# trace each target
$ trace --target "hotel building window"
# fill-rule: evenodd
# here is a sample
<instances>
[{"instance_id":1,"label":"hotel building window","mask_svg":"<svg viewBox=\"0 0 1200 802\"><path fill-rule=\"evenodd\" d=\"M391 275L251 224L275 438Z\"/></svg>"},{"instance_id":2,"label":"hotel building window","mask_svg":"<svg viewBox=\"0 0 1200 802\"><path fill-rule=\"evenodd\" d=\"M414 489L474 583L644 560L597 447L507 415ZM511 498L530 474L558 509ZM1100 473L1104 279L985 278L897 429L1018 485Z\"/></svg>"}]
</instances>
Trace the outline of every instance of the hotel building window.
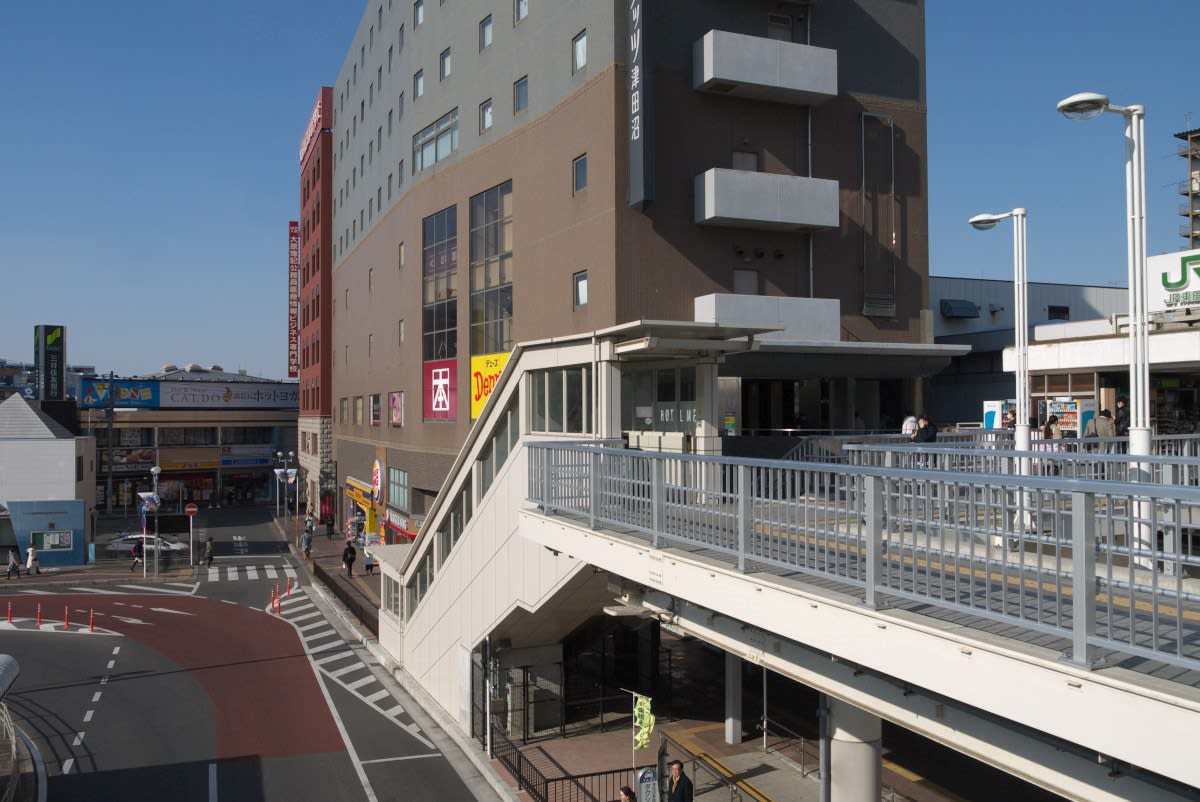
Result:
<instances>
[{"instance_id":1,"label":"hotel building window","mask_svg":"<svg viewBox=\"0 0 1200 802\"><path fill-rule=\"evenodd\" d=\"M512 182L508 181L470 198L470 266L471 286L470 333L472 354L488 354L509 351L512 346L512 299L513 263Z\"/></svg>"},{"instance_id":2,"label":"hotel building window","mask_svg":"<svg viewBox=\"0 0 1200 802\"><path fill-rule=\"evenodd\" d=\"M453 358L457 356L457 221L456 206L451 206L423 220L423 289L422 354L425 361Z\"/></svg>"}]
</instances>

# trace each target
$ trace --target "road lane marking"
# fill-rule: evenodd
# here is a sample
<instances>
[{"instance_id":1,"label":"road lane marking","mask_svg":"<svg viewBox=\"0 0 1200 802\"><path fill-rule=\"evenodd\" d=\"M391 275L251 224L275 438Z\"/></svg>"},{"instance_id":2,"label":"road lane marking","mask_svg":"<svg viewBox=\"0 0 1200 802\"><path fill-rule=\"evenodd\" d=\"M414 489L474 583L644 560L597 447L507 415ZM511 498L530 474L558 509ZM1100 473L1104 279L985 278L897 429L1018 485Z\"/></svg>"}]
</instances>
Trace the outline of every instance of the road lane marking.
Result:
<instances>
[{"instance_id":1,"label":"road lane marking","mask_svg":"<svg viewBox=\"0 0 1200 802\"><path fill-rule=\"evenodd\" d=\"M208 570L208 581L213 582L218 581L220 577L220 573L218 568L210 567Z\"/></svg>"},{"instance_id":2,"label":"road lane marking","mask_svg":"<svg viewBox=\"0 0 1200 802\"><path fill-rule=\"evenodd\" d=\"M236 566L231 566L227 568L227 580L231 581L235 581L239 580L238 567Z\"/></svg>"},{"instance_id":3,"label":"road lane marking","mask_svg":"<svg viewBox=\"0 0 1200 802\"><path fill-rule=\"evenodd\" d=\"M355 670L364 667L357 657L358 656L354 656L354 661L352 665L333 671L327 671L326 673L331 677L338 678Z\"/></svg>"},{"instance_id":4,"label":"road lane marking","mask_svg":"<svg viewBox=\"0 0 1200 802\"><path fill-rule=\"evenodd\" d=\"M405 713L405 710L403 706L399 704L395 705L387 710L382 711L386 716L390 717L394 717L402 713Z\"/></svg>"},{"instance_id":5,"label":"road lane marking","mask_svg":"<svg viewBox=\"0 0 1200 802\"><path fill-rule=\"evenodd\" d=\"M100 683L102 686L106 685L109 681L109 677L110 676L106 675L101 678Z\"/></svg>"},{"instance_id":6,"label":"road lane marking","mask_svg":"<svg viewBox=\"0 0 1200 802\"><path fill-rule=\"evenodd\" d=\"M74 758L72 757L66 759L62 764L61 769L61 773L64 775L69 774L74 764Z\"/></svg>"},{"instance_id":7,"label":"road lane marking","mask_svg":"<svg viewBox=\"0 0 1200 802\"><path fill-rule=\"evenodd\" d=\"M399 756L387 758L372 759L363 761L363 765L375 764L399 761L424 759L433 758L441 756L437 751L433 753L416 755Z\"/></svg>"},{"instance_id":8,"label":"road lane marking","mask_svg":"<svg viewBox=\"0 0 1200 802\"><path fill-rule=\"evenodd\" d=\"M390 696L390 691L383 689L363 698L369 703L374 704L385 697Z\"/></svg>"},{"instance_id":9,"label":"road lane marking","mask_svg":"<svg viewBox=\"0 0 1200 802\"><path fill-rule=\"evenodd\" d=\"M195 613L167 608L154 608L149 608L153 611L179 615L194 616L197 614Z\"/></svg>"},{"instance_id":10,"label":"road lane marking","mask_svg":"<svg viewBox=\"0 0 1200 802\"><path fill-rule=\"evenodd\" d=\"M93 704L98 703L101 697L102 692L98 691L93 694L92 701Z\"/></svg>"},{"instance_id":11,"label":"road lane marking","mask_svg":"<svg viewBox=\"0 0 1200 802\"><path fill-rule=\"evenodd\" d=\"M318 611L314 611L297 616L289 617L290 622L296 623L316 617L323 618L322 614Z\"/></svg>"},{"instance_id":12,"label":"road lane marking","mask_svg":"<svg viewBox=\"0 0 1200 802\"><path fill-rule=\"evenodd\" d=\"M128 624L147 625L147 622L137 618L128 617L124 616L113 616L118 620Z\"/></svg>"},{"instance_id":13,"label":"road lane marking","mask_svg":"<svg viewBox=\"0 0 1200 802\"><path fill-rule=\"evenodd\" d=\"M256 566L247 566L245 568L248 580L258 580L258 571Z\"/></svg>"},{"instance_id":14,"label":"road lane marking","mask_svg":"<svg viewBox=\"0 0 1200 802\"><path fill-rule=\"evenodd\" d=\"M114 668L115 664L115 660L110 660L107 665L106 668L107 670L111 670Z\"/></svg>"},{"instance_id":15,"label":"road lane marking","mask_svg":"<svg viewBox=\"0 0 1200 802\"><path fill-rule=\"evenodd\" d=\"M305 644L310 644L315 641L321 640L328 637L334 637L335 639L330 645L333 643L342 643L341 638L335 630L331 629L327 631L322 632L309 636L304 636Z\"/></svg>"},{"instance_id":16,"label":"road lane marking","mask_svg":"<svg viewBox=\"0 0 1200 802\"><path fill-rule=\"evenodd\" d=\"M325 620L320 620L308 624L302 627L298 627L300 632L305 633L318 628L329 627L329 625Z\"/></svg>"},{"instance_id":17,"label":"road lane marking","mask_svg":"<svg viewBox=\"0 0 1200 802\"><path fill-rule=\"evenodd\" d=\"M71 587L67 589L74 592L91 593L101 595L121 595L121 591L113 590L102 588L83 586Z\"/></svg>"},{"instance_id":18,"label":"road lane marking","mask_svg":"<svg viewBox=\"0 0 1200 802\"><path fill-rule=\"evenodd\" d=\"M168 589L163 586L119 585L119 587L136 590L151 592L157 594L162 594L186 596L192 595L191 591L184 591ZM134 606L141 607L141 605L132 605Z\"/></svg>"},{"instance_id":19,"label":"road lane marking","mask_svg":"<svg viewBox=\"0 0 1200 802\"><path fill-rule=\"evenodd\" d=\"M53 595L53 592L49 591L32 589L27 590L23 589L17 592L30 595Z\"/></svg>"},{"instance_id":20,"label":"road lane marking","mask_svg":"<svg viewBox=\"0 0 1200 802\"><path fill-rule=\"evenodd\" d=\"M353 682L347 683L346 687L351 690L356 690L361 687L377 681L373 674L368 673L368 676L364 677Z\"/></svg>"},{"instance_id":21,"label":"road lane marking","mask_svg":"<svg viewBox=\"0 0 1200 802\"><path fill-rule=\"evenodd\" d=\"M74 746L79 746L81 745L85 735L84 731L77 732L77 734L72 744Z\"/></svg>"},{"instance_id":22,"label":"road lane marking","mask_svg":"<svg viewBox=\"0 0 1200 802\"><path fill-rule=\"evenodd\" d=\"M118 655L122 647L118 646L113 649L112 653L114 656Z\"/></svg>"},{"instance_id":23,"label":"road lane marking","mask_svg":"<svg viewBox=\"0 0 1200 802\"><path fill-rule=\"evenodd\" d=\"M83 718L84 723L89 723L94 715L94 710L88 710L85 714Z\"/></svg>"}]
</instances>

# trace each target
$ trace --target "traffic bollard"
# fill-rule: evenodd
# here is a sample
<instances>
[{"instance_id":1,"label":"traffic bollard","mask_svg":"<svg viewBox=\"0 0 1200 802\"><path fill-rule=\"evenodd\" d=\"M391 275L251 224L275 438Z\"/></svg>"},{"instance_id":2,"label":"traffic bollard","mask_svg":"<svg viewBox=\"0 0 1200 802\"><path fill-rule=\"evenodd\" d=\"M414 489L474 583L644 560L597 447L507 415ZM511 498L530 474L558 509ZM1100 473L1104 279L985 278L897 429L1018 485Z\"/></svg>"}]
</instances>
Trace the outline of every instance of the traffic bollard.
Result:
<instances>
[{"instance_id":1,"label":"traffic bollard","mask_svg":"<svg viewBox=\"0 0 1200 802\"><path fill-rule=\"evenodd\" d=\"M94 608L89 609L89 621L88 626L89 632L94 632Z\"/></svg>"},{"instance_id":2,"label":"traffic bollard","mask_svg":"<svg viewBox=\"0 0 1200 802\"><path fill-rule=\"evenodd\" d=\"M69 605L64 605L64 610L63 623L65 629L69 629Z\"/></svg>"},{"instance_id":3,"label":"traffic bollard","mask_svg":"<svg viewBox=\"0 0 1200 802\"><path fill-rule=\"evenodd\" d=\"M42 623L42 618L41 605L39 602L37 605L36 622L36 626L40 627Z\"/></svg>"},{"instance_id":4,"label":"traffic bollard","mask_svg":"<svg viewBox=\"0 0 1200 802\"><path fill-rule=\"evenodd\" d=\"M7 619L8 623L13 623L12 602L10 601L8 602Z\"/></svg>"},{"instance_id":5,"label":"traffic bollard","mask_svg":"<svg viewBox=\"0 0 1200 802\"><path fill-rule=\"evenodd\" d=\"M287 585L286 596L290 598L292 591L292 579L290 576L287 581Z\"/></svg>"}]
</instances>

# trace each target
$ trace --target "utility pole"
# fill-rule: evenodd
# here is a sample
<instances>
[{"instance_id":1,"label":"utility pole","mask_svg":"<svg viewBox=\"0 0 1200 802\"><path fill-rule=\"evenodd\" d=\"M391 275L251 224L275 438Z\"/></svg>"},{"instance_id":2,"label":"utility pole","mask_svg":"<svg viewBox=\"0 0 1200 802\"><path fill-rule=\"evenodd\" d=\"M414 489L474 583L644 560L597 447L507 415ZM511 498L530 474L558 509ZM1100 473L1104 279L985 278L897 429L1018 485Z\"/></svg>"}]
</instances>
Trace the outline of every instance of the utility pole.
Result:
<instances>
[{"instance_id":1,"label":"utility pole","mask_svg":"<svg viewBox=\"0 0 1200 802\"><path fill-rule=\"evenodd\" d=\"M113 471L114 467L113 438L115 398L114 377L114 372L110 370L106 405L107 423L107 450L108 454L106 482L106 510L110 515L113 511Z\"/></svg>"}]
</instances>

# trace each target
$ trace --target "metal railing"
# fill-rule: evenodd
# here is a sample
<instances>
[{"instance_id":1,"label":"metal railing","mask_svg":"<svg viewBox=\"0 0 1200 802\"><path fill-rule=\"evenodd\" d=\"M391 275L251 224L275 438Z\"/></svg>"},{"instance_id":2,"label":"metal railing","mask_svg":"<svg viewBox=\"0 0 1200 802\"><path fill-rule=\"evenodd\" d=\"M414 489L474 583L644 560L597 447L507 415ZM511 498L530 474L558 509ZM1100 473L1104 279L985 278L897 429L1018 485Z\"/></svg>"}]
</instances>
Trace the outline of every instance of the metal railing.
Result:
<instances>
[{"instance_id":1,"label":"metal railing","mask_svg":"<svg viewBox=\"0 0 1200 802\"><path fill-rule=\"evenodd\" d=\"M847 464L871 467L884 467L908 470L929 470L1013 475L1024 474L1096 481L1134 482L1145 472L1147 481L1164 485L1200 486L1200 457L1184 456L1147 456L1134 459L1124 452L1128 441L1124 438L1089 438L1081 440L1035 440L1030 451L973 448L967 449L944 445L913 445L881 446L860 444L846 445L843 451Z\"/></svg>"},{"instance_id":2,"label":"metal railing","mask_svg":"<svg viewBox=\"0 0 1200 802\"><path fill-rule=\"evenodd\" d=\"M805 438L784 455L784 459L807 462L845 462L844 449L853 445L899 446L912 444L910 435L890 433L886 434L869 434L814 436ZM938 443L963 446L982 445L988 447L1003 446L1008 447L1012 441L1012 432L1004 429L979 429L970 431L952 432L939 432Z\"/></svg>"},{"instance_id":3,"label":"metal railing","mask_svg":"<svg viewBox=\"0 0 1200 802\"><path fill-rule=\"evenodd\" d=\"M546 514L572 514L593 528L603 525L641 534L655 549L668 543L701 550L739 570L777 568L843 584L869 607L883 606L886 599L903 599L1066 638L1072 661L1090 667L1094 650L1101 648L1200 669L1200 625L1196 597L1185 591L1185 574L1200 572L1191 539L1200 534L1200 489L1107 481L1095 482L1046 477L754 460L596 448L560 443L528 443L528 499Z\"/></svg>"},{"instance_id":4,"label":"metal railing","mask_svg":"<svg viewBox=\"0 0 1200 802\"><path fill-rule=\"evenodd\" d=\"M518 784L517 791L524 791L537 802L597 802L617 799L621 785L633 785L634 771L630 768L626 768L549 778L507 737L499 726L492 725L492 756L501 763Z\"/></svg>"},{"instance_id":5,"label":"metal railing","mask_svg":"<svg viewBox=\"0 0 1200 802\"><path fill-rule=\"evenodd\" d=\"M344 583L339 581L318 563L314 561L311 565L315 580L319 579L376 638L379 633L379 606L369 598L351 592Z\"/></svg>"}]
</instances>

